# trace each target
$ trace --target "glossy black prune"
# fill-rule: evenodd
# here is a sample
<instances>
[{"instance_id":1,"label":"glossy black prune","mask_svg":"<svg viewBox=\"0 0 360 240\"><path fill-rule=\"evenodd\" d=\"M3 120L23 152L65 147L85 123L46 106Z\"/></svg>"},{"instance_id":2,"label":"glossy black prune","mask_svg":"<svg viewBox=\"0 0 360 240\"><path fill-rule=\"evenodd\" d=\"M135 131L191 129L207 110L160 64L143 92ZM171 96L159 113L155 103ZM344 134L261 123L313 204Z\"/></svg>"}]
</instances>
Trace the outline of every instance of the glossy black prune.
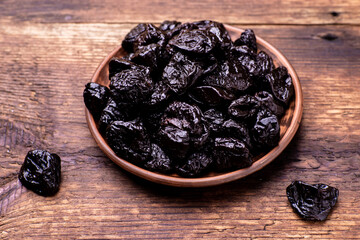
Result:
<instances>
[{"instance_id":1,"label":"glossy black prune","mask_svg":"<svg viewBox=\"0 0 360 240\"><path fill-rule=\"evenodd\" d=\"M289 75L287 69L282 66L275 69L270 73L265 76L268 83L270 84L272 92L275 98L286 106L289 104L290 100L294 94L294 85L293 85L291 76Z\"/></svg>"},{"instance_id":2,"label":"glossy black prune","mask_svg":"<svg viewBox=\"0 0 360 240\"><path fill-rule=\"evenodd\" d=\"M284 113L284 107L279 104L276 103L273 97L269 92L265 91L262 91L255 94L255 98L257 99L261 106L268 109L278 117L281 117Z\"/></svg>"},{"instance_id":3,"label":"glossy black prune","mask_svg":"<svg viewBox=\"0 0 360 240\"><path fill-rule=\"evenodd\" d=\"M181 22L175 21L171 21L165 20L164 23L163 21L159 27L160 30L164 31L167 36L169 37L171 36L167 34L172 32L171 31L181 24Z\"/></svg>"},{"instance_id":4,"label":"glossy black prune","mask_svg":"<svg viewBox=\"0 0 360 240\"><path fill-rule=\"evenodd\" d=\"M214 143L213 154L215 169L222 171L234 169L238 169L245 168L251 166L252 162L251 156L250 152L246 146L243 142L237 139L231 138L222 138L218 137L220 138L215 138Z\"/></svg>"},{"instance_id":5,"label":"glossy black prune","mask_svg":"<svg viewBox=\"0 0 360 240\"><path fill-rule=\"evenodd\" d=\"M306 220L313 220L324 221L336 203L339 195L339 190L333 187L323 184L316 184L312 185L305 183L301 181L294 181L287 187L286 192L289 201L292 207L297 214Z\"/></svg>"},{"instance_id":6,"label":"glossy black prune","mask_svg":"<svg viewBox=\"0 0 360 240\"><path fill-rule=\"evenodd\" d=\"M187 56L179 52L177 52L171 59L168 65L166 65L163 72L162 79L170 88L171 90L180 95L184 93L190 86L194 84L199 77L203 74L203 70L201 66L198 62L192 60Z\"/></svg>"},{"instance_id":7,"label":"glossy black prune","mask_svg":"<svg viewBox=\"0 0 360 240\"><path fill-rule=\"evenodd\" d=\"M235 95L222 88L210 86L200 86L193 88L189 93L190 98L191 98L198 103L203 105L212 106L217 106L222 104L225 102L233 100L236 98Z\"/></svg>"},{"instance_id":8,"label":"glossy black prune","mask_svg":"<svg viewBox=\"0 0 360 240\"><path fill-rule=\"evenodd\" d=\"M254 97L250 95L244 95L239 98L231 102L230 106L229 104L228 111L229 115L237 119L242 120L246 120L251 118L254 117L257 112L259 108L259 104L258 100Z\"/></svg>"},{"instance_id":9,"label":"glossy black prune","mask_svg":"<svg viewBox=\"0 0 360 240\"><path fill-rule=\"evenodd\" d=\"M154 85L153 81L150 75L148 68L144 67L135 67L137 68L127 69L115 74L111 79L110 86L112 97L116 99L117 101L132 104L139 104L146 100L152 93Z\"/></svg>"},{"instance_id":10,"label":"glossy black prune","mask_svg":"<svg viewBox=\"0 0 360 240\"><path fill-rule=\"evenodd\" d=\"M246 45L252 49L256 52L257 52L256 36L255 35L253 31L254 30L249 29L245 29L245 31L241 33L240 37L236 40L235 39L234 45L240 46L241 45Z\"/></svg>"},{"instance_id":11,"label":"glossy black prune","mask_svg":"<svg viewBox=\"0 0 360 240\"><path fill-rule=\"evenodd\" d=\"M246 125L235 121L233 119L229 119L222 123L221 129L218 133L218 135L220 135L224 137L231 137L240 140L244 143L245 143L248 149L252 149L252 145L250 136L249 131Z\"/></svg>"},{"instance_id":12,"label":"glossy black prune","mask_svg":"<svg viewBox=\"0 0 360 240\"><path fill-rule=\"evenodd\" d=\"M115 121L111 123L108 127L106 131L106 138L109 145L112 149L118 156L123 158L137 165L142 166L149 160L151 152L151 144L150 139L142 123L139 118L132 121Z\"/></svg>"},{"instance_id":13,"label":"glossy black prune","mask_svg":"<svg viewBox=\"0 0 360 240\"><path fill-rule=\"evenodd\" d=\"M141 23L136 26L127 34L122 42L122 48L123 48L128 52L133 52L134 50L134 44L137 40L137 39L141 34L145 32L147 28L147 24L143 23Z\"/></svg>"},{"instance_id":14,"label":"glossy black prune","mask_svg":"<svg viewBox=\"0 0 360 240\"><path fill-rule=\"evenodd\" d=\"M84 102L87 108L90 112L94 118L95 121L98 121L100 117L102 112L106 105L109 97L110 96L110 92L108 88L97 83L92 82L85 85L85 89L83 93Z\"/></svg>"},{"instance_id":15,"label":"glossy black prune","mask_svg":"<svg viewBox=\"0 0 360 240\"><path fill-rule=\"evenodd\" d=\"M225 120L223 113L213 108L208 110L203 113L204 119L207 124L210 131L215 133L219 132Z\"/></svg>"},{"instance_id":16,"label":"glossy black prune","mask_svg":"<svg viewBox=\"0 0 360 240\"><path fill-rule=\"evenodd\" d=\"M180 159L185 158L189 150L190 146L190 139L189 132L178 127L174 126L170 124L162 124L160 127L158 134L157 133L158 137L159 144L170 157L174 159Z\"/></svg>"},{"instance_id":17,"label":"glossy black prune","mask_svg":"<svg viewBox=\"0 0 360 240\"><path fill-rule=\"evenodd\" d=\"M115 74L127 69L131 69L131 68L135 67L135 64L128 59L124 58L125 57L119 58L115 58L115 57L111 59L109 63L109 79L111 79Z\"/></svg>"},{"instance_id":18,"label":"glossy black prune","mask_svg":"<svg viewBox=\"0 0 360 240\"><path fill-rule=\"evenodd\" d=\"M57 193L59 189L61 180L61 161L60 157L56 154L52 154L47 151L41 150L33 150L28 152L26 156L23 164L18 175L19 179L24 186L29 189L40 195L45 196L51 196Z\"/></svg>"},{"instance_id":19,"label":"glossy black prune","mask_svg":"<svg viewBox=\"0 0 360 240\"><path fill-rule=\"evenodd\" d=\"M212 163L212 159L206 154L201 152L196 152L189 156L189 158L182 164L178 167L177 167L176 171L180 176L187 177L198 177L205 173L208 170Z\"/></svg>"},{"instance_id":20,"label":"glossy black prune","mask_svg":"<svg viewBox=\"0 0 360 240\"><path fill-rule=\"evenodd\" d=\"M272 59L268 54L263 51L260 51L256 57L256 63L258 67L258 71L257 76L262 77L266 74L272 71L275 67Z\"/></svg>"},{"instance_id":21,"label":"glossy black prune","mask_svg":"<svg viewBox=\"0 0 360 240\"><path fill-rule=\"evenodd\" d=\"M155 83L152 94L151 94L149 98L145 103L146 105L152 109L154 109L158 108L166 102L169 98L171 94L169 86L164 83L163 81L158 81L160 82Z\"/></svg>"},{"instance_id":22,"label":"glossy black prune","mask_svg":"<svg viewBox=\"0 0 360 240\"><path fill-rule=\"evenodd\" d=\"M277 118L273 113L266 109L259 111L256 118L256 121L251 131L253 139L258 148L264 149L268 149L277 145L280 139L280 126L279 122Z\"/></svg>"},{"instance_id":23,"label":"glossy black prune","mask_svg":"<svg viewBox=\"0 0 360 240\"><path fill-rule=\"evenodd\" d=\"M151 146L151 155L150 160L143 166L147 169L151 171L154 171L163 173L167 173L171 171L172 170L171 161L170 159L160 147L156 144L152 143Z\"/></svg>"}]
</instances>

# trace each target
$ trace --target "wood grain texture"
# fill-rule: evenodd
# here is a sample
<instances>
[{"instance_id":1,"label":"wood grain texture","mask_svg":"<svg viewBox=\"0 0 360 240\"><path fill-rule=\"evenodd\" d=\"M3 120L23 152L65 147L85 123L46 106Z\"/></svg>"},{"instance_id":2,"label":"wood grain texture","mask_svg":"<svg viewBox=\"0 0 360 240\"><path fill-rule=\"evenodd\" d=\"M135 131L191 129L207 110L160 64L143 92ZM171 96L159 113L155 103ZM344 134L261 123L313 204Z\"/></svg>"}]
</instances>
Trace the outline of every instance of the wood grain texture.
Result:
<instances>
[{"instance_id":1,"label":"wood grain texture","mask_svg":"<svg viewBox=\"0 0 360 240\"><path fill-rule=\"evenodd\" d=\"M315 25L321 22L334 24L318 13L332 11L328 5L320 6L312 19L299 18L300 22L314 25L257 25L267 22L268 16L261 16L262 20L249 20L222 12L210 11L214 18L237 22L255 24L237 26L243 28L253 28L255 32L280 50L290 61L298 73L304 92L304 115L299 131L287 149L272 163L262 170L244 179L217 187L194 189L180 189L153 184L126 173L109 160L97 146L88 129L83 111L82 91L100 62L121 40L134 24L116 23L111 14L111 4L99 9L99 16L89 17L94 8L83 8L72 23L58 20L69 14L79 12L72 2L68 5L50 1L46 4L39 1L30 1L14 7L8 5L13 1L2 1L0 24L0 103L0 191L13 184L27 151L34 148L45 148L60 155L62 159L62 182L60 191L56 196L45 198L27 190L7 205L7 212L0 217L0 239L248 239L357 239L360 233L360 182L359 178L360 108L360 25ZM294 180L302 180L309 183L326 183L338 188L340 192L339 200L334 210L324 223L302 221L292 210L286 198L285 189ZM159 22L172 14L170 9L161 13L142 15L143 20ZM355 11L355 1L341 2L342 7L350 12ZM302 2L293 1L279 11L290 12ZM140 16L130 11L123 17L133 21L141 21ZM287 22L280 16L276 23ZM164 9L172 6L164 3ZM0 205L5 203L0 197Z\"/></svg>"},{"instance_id":2,"label":"wood grain texture","mask_svg":"<svg viewBox=\"0 0 360 240\"><path fill-rule=\"evenodd\" d=\"M144 22L159 23L166 19L170 20L174 19L182 21L190 21L206 19L211 19L230 24L353 24L358 25L360 22L360 2L356 0L316 0L318 1L286 0L269 1L257 0L252 1L242 0L233 1L231 0L223 0L219 1L209 0L193 1L189 0L181 1L175 0L171 1L161 0L149 1L135 0L131 1L93 0L78 1L66 0L62 1L50 0L46 1L36 0L23 1L20 5L16 0L2 0L0 11L0 15L14 21L56 22L101 23L133 23Z\"/></svg>"}]
</instances>

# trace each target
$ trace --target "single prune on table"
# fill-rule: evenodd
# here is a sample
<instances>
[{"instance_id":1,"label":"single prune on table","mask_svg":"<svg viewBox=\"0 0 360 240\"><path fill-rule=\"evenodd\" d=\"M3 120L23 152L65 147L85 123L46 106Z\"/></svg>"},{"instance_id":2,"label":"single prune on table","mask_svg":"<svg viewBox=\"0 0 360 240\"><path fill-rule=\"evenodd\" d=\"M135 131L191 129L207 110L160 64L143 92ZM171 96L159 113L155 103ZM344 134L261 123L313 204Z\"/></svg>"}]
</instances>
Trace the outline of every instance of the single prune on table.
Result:
<instances>
[{"instance_id":1,"label":"single prune on table","mask_svg":"<svg viewBox=\"0 0 360 240\"><path fill-rule=\"evenodd\" d=\"M275 101L273 97L269 92L265 91L262 91L255 94L255 98L257 99L261 106L266 108L268 109L278 117L280 117L283 115L284 111L284 107L277 103Z\"/></svg>"},{"instance_id":2,"label":"single prune on table","mask_svg":"<svg viewBox=\"0 0 360 240\"><path fill-rule=\"evenodd\" d=\"M238 169L245 168L251 166L252 160L250 152L246 146L243 142L237 139L231 138L222 138L218 137L220 138L215 138L214 142L213 155L215 167L218 170L222 171L234 169Z\"/></svg>"},{"instance_id":3,"label":"single prune on table","mask_svg":"<svg viewBox=\"0 0 360 240\"><path fill-rule=\"evenodd\" d=\"M247 120L254 117L257 112L259 108L259 104L258 100L254 97L250 95L244 95L239 98L231 102L231 103L228 108L228 111L229 115L237 119L242 120Z\"/></svg>"},{"instance_id":4,"label":"single prune on table","mask_svg":"<svg viewBox=\"0 0 360 240\"><path fill-rule=\"evenodd\" d=\"M139 104L146 100L152 93L154 85L154 83L150 75L149 69L141 66L131 69L127 69L115 74L111 79L110 84L110 88L113 99L114 97L117 101L132 104Z\"/></svg>"},{"instance_id":5,"label":"single prune on table","mask_svg":"<svg viewBox=\"0 0 360 240\"><path fill-rule=\"evenodd\" d=\"M142 166L148 161L151 153L151 144L150 139L140 119L138 118L131 121L115 121L111 123L108 127L106 131L106 138L109 145L112 149L118 156L123 158L137 165Z\"/></svg>"},{"instance_id":6,"label":"single prune on table","mask_svg":"<svg viewBox=\"0 0 360 240\"><path fill-rule=\"evenodd\" d=\"M43 150L32 150L27 153L25 160L20 170L19 175L19 179L24 186L29 189L40 195L47 196L51 196L57 193L59 190L61 179L61 161L60 157L56 154L51 154L50 152Z\"/></svg>"},{"instance_id":7,"label":"single prune on table","mask_svg":"<svg viewBox=\"0 0 360 240\"><path fill-rule=\"evenodd\" d=\"M96 121L98 121L101 115L101 114L107 103L110 93L109 89L106 87L93 82L85 84L85 89L83 95L84 101L87 108L90 112Z\"/></svg>"},{"instance_id":8,"label":"single prune on table","mask_svg":"<svg viewBox=\"0 0 360 240\"><path fill-rule=\"evenodd\" d=\"M259 111L257 115L255 124L251 130L253 139L257 146L261 149L267 149L273 147L274 147L279 144L278 143L280 139L280 126L279 122L277 118L273 113L266 109L264 109Z\"/></svg>"},{"instance_id":9,"label":"single prune on table","mask_svg":"<svg viewBox=\"0 0 360 240\"><path fill-rule=\"evenodd\" d=\"M171 90L180 95L184 93L190 86L194 84L199 77L203 74L203 70L201 66L198 62L192 60L184 54L177 52L171 59L168 65L166 65L163 72L162 79L170 88Z\"/></svg>"},{"instance_id":10,"label":"single prune on table","mask_svg":"<svg viewBox=\"0 0 360 240\"><path fill-rule=\"evenodd\" d=\"M245 29L245 31L241 33L240 37L236 40L235 39L234 45L240 46L241 45L246 45L252 49L256 52L257 52L256 36L255 35L253 31L254 30L249 29Z\"/></svg>"},{"instance_id":11,"label":"single prune on table","mask_svg":"<svg viewBox=\"0 0 360 240\"><path fill-rule=\"evenodd\" d=\"M143 166L147 169L151 171L155 171L163 173L167 173L171 171L172 170L171 161L170 159L160 147L156 144L152 143L151 146L151 155L150 160Z\"/></svg>"},{"instance_id":12,"label":"single prune on table","mask_svg":"<svg viewBox=\"0 0 360 240\"><path fill-rule=\"evenodd\" d=\"M291 98L294 94L294 87L291 76L289 75L287 70L286 67L282 66L275 69L270 73L265 76L267 81L270 85L273 94L275 98L286 106L289 104Z\"/></svg>"},{"instance_id":13,"label":"single prune on table","mask_svg":"<svg viewBox=\"0 0 360 240\"><path fill-rule=\"evenodd\" d=\"M294 181L287 187L286 192L289 201L292 207L297 214L306 220L313 220L324 221L336 203L339 195L339 190L333 187L323 184L316 184L312 185L305 183L301 181Z\"/></svg>"},{"instance_id":14,"label":"single prune on table","mask_svg":"<svg viewBox=\"0 0 360 240\"><path fill-rule=\"evenodd\" d=\"M197 152L193 154L192 154L184 163L177 167L176 171L180 176L187 177L197 177L201 175L207 171L211 165L212 163L212 159L206 154L201 152Z\"/></svg>"}]
</instances>

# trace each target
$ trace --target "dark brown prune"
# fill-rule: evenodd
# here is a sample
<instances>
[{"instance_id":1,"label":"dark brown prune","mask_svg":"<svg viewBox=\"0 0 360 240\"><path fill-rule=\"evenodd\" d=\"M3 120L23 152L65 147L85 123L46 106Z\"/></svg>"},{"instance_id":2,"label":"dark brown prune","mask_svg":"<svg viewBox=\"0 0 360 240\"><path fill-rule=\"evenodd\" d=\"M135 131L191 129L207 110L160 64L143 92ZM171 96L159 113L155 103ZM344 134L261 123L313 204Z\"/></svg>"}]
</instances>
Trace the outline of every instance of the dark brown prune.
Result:
<instances>
[{"instance_id":1,"label":"dark brown prune","mask_svg":"<svg viewBox=\"0 0 360 240\"><path fill-rule=\"evenodd\" d=\"M266 74L270 72L275 68L273 62L272 58L267 54L261 50L256 57L256 63L258 67L258 71L257 76L262 77L266 75Z\"/></svg>"},{"instance_id":2,"label":"dark brown prune","mask_svg":"<svg viewBox=\"0 0 360 240\"><path fill-rule=\"evenodd\" d=\"M251 166L252 162L251 155L248 149L245 144L241 141L233 138L215 138L214 143L213 154L215 169L222 171L234 169L238 169L245 168Z\"/></svg>"},{"instance_id":3,"label":"dark brown prune","mask_svg":"<svg viewBox=\"0 0 360 240\"><path fill-rule=\"evenodd\" d=\"M162 80L169 86L171 90L180 95L184 93L190 86L194 84L199 77L203 74L202 66L197 62L192 60L188 57L178 52L171 59L168 65L164 69L162 77Z\"/></svg>"},{"instance_id":4,"label":"dark brown prune","mask_svg":"<svg viewBox=\"0 0 360 240\"><path fill-rule=\"evenodd\" d=\"M231 119L227 120L222 124L221 129L218 133L223 137L231 137L240 140L245 143L248 149L252 148L251 140L248 129L246 125L235 121Z\"/></svg>"},{"instance_id":5,"label":"dark brown prune","mask_svg":"<svg viewBox=\"0 0 360 240\"><path fill-rule=\"evenodd\" d=\"M280 139L280 126L279 122L277 118L273 113L266 109L264 109L259 111L257 115L255 124L251 130L253 140L258 148L262 149L266 149L277 146Z\"/></svg>"},{"instance_id":6,"label":"dark brown prune","mask_svg":"<svg viewBox=\"0 0 360 240\"><path fill-rule=\"evenodd\" d=\"M276 99L282 103L287 106L289 103L291 98L294 94L294 85L293 85L291 76L289 75L287 70L286 67L282 66L275 69L270 73L265 76L266 80L269 84L271 88L273 94Z\"/></svg>"},{"instance_id":7,"label":"dark brown prune","mask_svg":"<svg viewBox=\"0 0 360 240\"><path fill-rule=\"evenodd\" d=\"M323 184L316 184L312 185L305 183L301 181L294 181L287 187L286 191L288 199L294 211L305 220L313 220L324 221L336 203L339 195L339 190L333 187Z\"/></svg>"},{"instance_id":8,"label":"dark brown prune","mask_svg":"<svg viewBox=\"0 0 360 240\"><path fill-rule=\"evenodd\" d=\"M159 27L160 30L164 31L168 39L169 38L170 38L172 33L172 29L173 31L177 26L181 25L181 22L175 21L171 21L165 20L164 23L163 21Z\"/></svg>"},{"instance_id":9,"label":"dark brown prune","mask_svg":"<svg viewBox=\"0 0 360 240\"><path fill-rule=\"evenodd\" d=\"M109 97L110 96L110 92L108 88L99 84L94 82L90 82L85 85L85 89L83 93L83 96L85 104L88 110L89 110L93 117L95 121L98 121L100 117L102 112L106 105Z\"/></svg>"},{"instance_id":10,"label":"dark brown prune","mask_svg":"<svg viewBox=\"0 0 360 240\"><path fill-rule=\"evenodd\" d=\"M189 30L198 29L198 25L197 27L194 23L184 23L179 25L178 25L173 29L166 33L166 34L168 37L170 39L178 35L181 31L185 30Z\"/></svg>"},{"instance_id":11,"label":"dark brown prune","mask_svg":"<svg viewBox=\"0 0 360 240\"><path fill-rule=\"evenodd\" d=\"M161 148L156 144L152 143L151 146L151 157L149 161L144 165L145 168L151 171L154 171L163 173L167 173L171 171L172 169L171 165L171 161L169 158Z\"/></svg>"},{"instance_id":12,"label":"dark brown prune","mask_svg":"<svg viewBox=\"0 0 360 240\"><path fill-rule=\"evenodd\" d=\"M127 69L131 69L131 68L135 67L135 64L129 60L125 58L115 58L115 57L111 59L109 63L109 79L111 79L115 74Z\"/></svg>"},{"instance_id":13,"label":"dark brown prune","mask_svg":"<svg viewBox=\"0 0 360 240\"><path fill-rule=\"evenodd\" d=\"M222 113L222 112L219 111L215 109L209 109L203 113L204 119L204 120L207 124L208 127L210 131L215 132L219 132L220 128L221 129L223 122L224 124L225 119Z\"/></svg>"},{"instance_id":14,"label":"dark brown prune","mask_svg":"<svg viewBox=\"0 0 360 240\"><path fill-rule=\"evenodd\" d=\"M156 71L159 67L161 61L162 61L160 52L162 51L161 46L155 43L154 43L147 45L140 48L135 52L131 59L132 62L149 67L151 72L152 71Z\"/></svg>"},{"instance_id":15,"label":"dark brown prune","mask_svg":"<svg viewBox=\"0 0 360 240\"><path fill-rule=\"evenodd\" d=\"M217 106L222 104L228 101L234 100L236 98L234 94L231 93L224 89L216 87L210 86L198 86L196 87L191 89L189 93L189 97L198 103L209 106Z\"/></svg>"},{"instance_id":16,"label":"dark brown prune","mask_svg":"<svg viewBox=\"0 0 360 240\"><path fill-rule=\"evenodd\" d=\"M29 189L40 195L45 196L51 196L57 193L59 189L61 180L61 161L60 157L56 154L52 154L47 151L41 150L33 150L28 152L26 156L23 164L18 175L19 179L24 186Z\"/></svg>"},{"instance_id":17,"label":"dark brown prune","mask_svg":"<svg viewBox=\"0 0 360 240\"><path fill-rule=\"evenodd\" d=\"M225 61L220 67L220 68L216 70L211 74L206 77L202 80L203 85L207 85L222 88L231 92L232 93L244 92L248 90L252 86L252 82L249 77L248 72L239 62L235 61Z\"/></svg>"},{"instance_id":18,"label":"dark brown prune","mask_svg":"<svg viewBox=\"0 0 360 240\"><path fill-rule=\"evenodd\" d=\"M249 56L251 58L255 59L256 57L256 52L247 46L245 45L241 45L243 46L232 46L230 50L231 57L237 59L244 56Z\"/></svg>"},{"instance_id":19,"label":"dark brown prune","mask_svg":"<svg viewBox=\"0 0 360 240\"><path fill-rule=\"evenodd\" d=\"M142 123L139 118L135 119L136 120L126 122L124 121L115 121L109 125L106 131L106 138L108 143L111 148L118 156L123 158L135 164L135 165L142 166L149 160L151 152L151 146L150 139Z\"/></svg>"},{"instance_id":20,"label":"dark brown prune","mask_svg":"<svg viewBox=\"0 0 360 240\"><path fill-rule=\"evenodd\" d=\"M243 55L238 58L238 59L243 67L247 69L250 77L252 78L256 78L259 74L259 68L256 59L257 58L250 55Z\"/></svg>"},{"instance_id":21,"label":"dark brown prune","mask_svg":"<svg viewBox=\"0 0 360 240\"><path fill-rule=\"evenodd\" d=\"M259 102L262 107L266 108L276 115L277 117L281 117L283 115L284 111L284 107L276 103L273 97L270 93L265 91L262 91L255 94L255 97Z\"/></svg>"},{"instance_id":22,"label":"dark brown prune","mask_svg":"<svg viewBox=\"0 0 360 240\"><path fill-rule=\"evenodd\" d=\"M122 48L124 48L129 53L134 51L134 44L137 40L137 39L142 33L146 31L147 27L147 24L143 23L140 23L135 27L127 34L122 42Z\"/></svg>"},{"instance_id":23,"label":"dark brown prune","mask_svg":"<svg viewBox=\"0 0 360 240\"><path fill-rule=\"evenodd\" d=\"M182 30L178 35L174 37L169 41L169 45L179 50L193 54L206 54L210 52L215 47L217 43L216 38L213 34L205 30L195 29L193 30Z\"/></svg>"},{"instance_id":24,"label":"dark brown prune","mask_svg":"<svg viewBox=\"0 0 360 240\"><path fill-rule=\"evenodd\" d=\"M135 108L131 105L123 103L117 103L117 102L110 98L109 98L108 102L102 113L98 125L99 123L99 130L104 136L107 126L110 124L114 121L127 121L132 119L135 118L134 109Z\"/></svg>"},{"instance_id":25,"label":"dark brown prune","mask_svg":"<svg viewBox=\"0 0 360 240\"><path fill-rule=\"evenodd\" d=\"M259 108L259 104L258 100L254 97L249 95L244 95L237 99L232 102L231 103L228 108L228 113L233 117L240 120L246 120L254 117L257 112Z\"/></svg>"},{"instance_id":26,"label":"dark brown prune","mask_svg":"<svg viewBox=\"0 0 360 240\"><path fill-rule=\"evenodd\" d=\"M153 91L150 97L146 102L146 106L150 107L151 109L155 109L160 107L161 106L169 99L170 95L171 95L169 86L164 83L163 81L158 81L160 82L155 83Z\"/></svg>"},{"instance_id":27,"label":"dark brown prune","mask_svg":"<svg viewBox=\"0 0 360 240\"><path fill-rule=\"evenodd\" d=\"M184 158L187 154L190 147L190 137L188 131L182 129L175 126L169 125L162 125L158 133L158 138L159 144L166 152L171 157L175 159L180 159Z\"/></svg>"},{"instance_id":28,"label":"dark brown prune","mask_svg":"<svg viewBox=\"0 0 360 240\"><path fill-rule=\"evenodd\" d=\"M178 167L177 166L176 171L180 176L187 177L196 177L200 176L206 172L208 170L212 163L212 159L208 156L205 154L201 152L197 152L190 155L190 156L185 162Z\"/></svg>"},{"instance_id":29,"label":"dark brown prune","mask_svg":"<svg viewBox=\"0 0 360 240\"><path fill-rule=\"evenodd\" d=\"M149 71L147 67L139 67L131 69L127 69L115 74L111 79L110 86L111 94L117 101L126 103L135 104L139 104L144 102L151 95L153 90L154 84Z\"/></svg>"},{"instance_id":30,"label":"dark brown prune","mask_svg":"<svg viewBox=\"0 0 360 240\"><path fill-rule=\"evenodd\" d=\"M240 46L241 45L246 45L252 49L256 52L257 52L257 48L256 37L252 29L247 29L243 32L242 32L239 38L235 40L234 45Z\"/></svg>"}]
</instances>

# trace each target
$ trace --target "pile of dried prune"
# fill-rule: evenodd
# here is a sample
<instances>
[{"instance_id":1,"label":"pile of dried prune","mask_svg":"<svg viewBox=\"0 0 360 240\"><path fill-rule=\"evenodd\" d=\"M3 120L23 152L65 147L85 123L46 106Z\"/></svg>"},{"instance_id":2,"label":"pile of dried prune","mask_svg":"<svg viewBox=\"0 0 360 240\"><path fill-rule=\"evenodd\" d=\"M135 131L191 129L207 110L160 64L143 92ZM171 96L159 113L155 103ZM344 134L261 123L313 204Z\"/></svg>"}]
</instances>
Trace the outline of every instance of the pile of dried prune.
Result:
<instances>
[{"instance_id":1,"label":"pile of dried prune","mask_svg":"<svg viewBox=\"0 0 360 240\"><path fill-rule=\"evenodd\" d=\"M223 24L213 21L205 20L191 23L182 23L175 21L165 21L158 27L152 24L143 23L136 26L125 36L121 46L128 53L120 58L113 58L109 63L109 88L95 83L86 84L84 95L85 104L97 123L99 130L109 145L119 157L151 171L166 173L175 173L184 177L198 177L210 171L226 171L249 167L253 162L254 157L276 146L280 138L280 126L279 122L294 94L294 86L286 68L281 66L276 68L270 56L265 51L258 51L255 34L251 29L246 30L233 42Z\"/></svg>"}]
</instances>

